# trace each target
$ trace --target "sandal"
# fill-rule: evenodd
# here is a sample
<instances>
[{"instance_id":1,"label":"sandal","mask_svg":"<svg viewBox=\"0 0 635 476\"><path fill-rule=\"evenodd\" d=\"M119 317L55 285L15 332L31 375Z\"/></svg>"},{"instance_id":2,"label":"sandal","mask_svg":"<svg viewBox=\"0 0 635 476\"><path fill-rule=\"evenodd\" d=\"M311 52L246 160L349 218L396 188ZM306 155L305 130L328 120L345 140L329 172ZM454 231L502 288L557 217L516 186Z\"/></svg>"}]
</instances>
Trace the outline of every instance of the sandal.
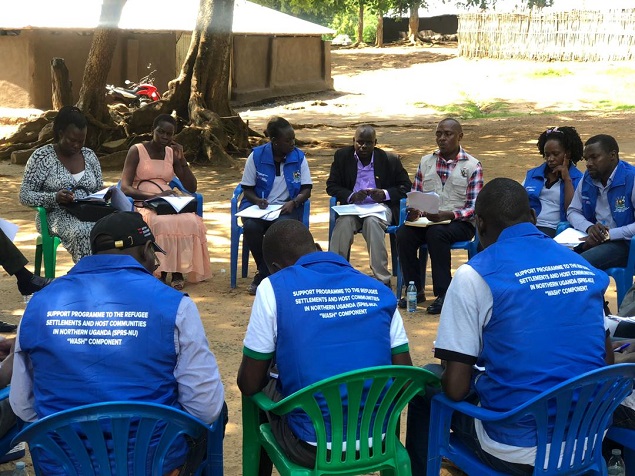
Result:
<instances>
[{"instance_id":1,"label":"sandal","mask_svg":"<svg viewBox=\"0 0 635 476\"><path fill-rule=\"evenodd\" d=\"M171 283L171 287L175 289L180 291L184 288L185 282L182 274L179 273L178 276L175 272L172 277Z\"/></svg>"}]
</instances>

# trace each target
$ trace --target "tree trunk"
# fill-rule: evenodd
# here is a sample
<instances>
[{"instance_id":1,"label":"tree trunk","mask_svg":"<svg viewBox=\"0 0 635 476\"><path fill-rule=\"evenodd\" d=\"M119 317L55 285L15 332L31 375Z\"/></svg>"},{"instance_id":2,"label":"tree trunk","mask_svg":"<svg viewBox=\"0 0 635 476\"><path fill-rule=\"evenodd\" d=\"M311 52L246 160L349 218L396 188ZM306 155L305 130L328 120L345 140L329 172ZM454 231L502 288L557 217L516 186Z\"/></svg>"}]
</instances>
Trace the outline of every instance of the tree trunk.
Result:
<instances>
[{"instance_id":1,"label":"tree trunk","mask_svg":"<svg viewBox=\"0 0 635 476\"><path fill-rule=\"evenodd\" d=\"M101 141L101 136L104 130L112 129L112 122L105 102L105 86L119 36L118 25L126 0L103 0L99 27L95 30L83 75L82 84L77 105L87 117L90 125L86 143L87 147L96 147Z\"/></svg>"},{"instance_id":2,"label":"tree trunk","mask_svg":"<svg viewBox=\"0 0 635 476\"><path fill-rule=\"evenodd\" d=\"M412 44L417 44L418 40L419 22L418 10L419 4L414 5L410 6L409 25L409 29L408 34L409 39Z\"/></svg>"},{"instance_id":3,"label":"tree trunk","mask_svg":"<svg viewBox=\"0 0 635 476\"><path fill-rule=\"evenodd\" d=\"M384 33L383 16L383 12L378 10L377 15L377 20L376 37L375 46L381 49L384 45L383 37Z\"/></svg>"},{"instance_id":4,"label":"tree trunk","mask_svg":"<svg viewBox=\"0 0 635 476\"><path fill-rule=\"evenodd\" d=\"M58 110L62 107L73 104L72 91L72 84L69 78L69 72L66 66L63 58L53 58L51 61L52 96L52 101L53 109Z\"/></svg>"},{"instance_id":5,"label":"tree trunk","mask_svg":"<svg viewBox=\"0 0 635 476\"><path fill-rule=\"evenodd\" d=\"M360 1L359 6L358 14L357 37L356 45L360 45L364 43L363 37L364 19L364 5L363 1Z\"/></svg>"},{"instance_id":6,"label":"tree trunk","mask_svg":"<svg viewBox=\"0 0 635 476\"><path fill-rule=\"evenodd\" d=\"M229 97L230 63L234 0L201 0L196 25L187 55L178 78L170 82L168 91L164 97L179 116L190 121L193 127L200 128L203 141L199 151L211 161L232 162L225 149L243 153L249 148L247 127L230 105Z\"/></svg>"}]
</instances>

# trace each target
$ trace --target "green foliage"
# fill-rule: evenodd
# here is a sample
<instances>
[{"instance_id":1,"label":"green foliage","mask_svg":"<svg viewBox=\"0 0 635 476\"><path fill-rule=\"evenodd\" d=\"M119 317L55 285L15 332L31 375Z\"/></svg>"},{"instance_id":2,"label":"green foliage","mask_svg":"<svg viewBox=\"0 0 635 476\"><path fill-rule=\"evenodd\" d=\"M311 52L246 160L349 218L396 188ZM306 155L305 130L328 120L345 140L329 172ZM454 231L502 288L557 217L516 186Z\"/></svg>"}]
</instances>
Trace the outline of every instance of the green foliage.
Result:
<instances>
[{"instance_id":1,"label":"green foliage","mask_svg":"<svg viewBox=\"0 0 635 476\"><path fill-rule=\"evenodd\" d=\"M441 106L437 106L423 103L415 103L416 107L429 108L437 110L441 115L466 119L490 118L495 117L505 117L513 115L509 110L509 106L504 102L499 101L488 103L478 103L468 98L465 102Z\"/></svg>"},{"instance_id":2,"label":"green foliage","mask_svg":"<svg viewBox=\"0 0 635 476\"><path fill-rule=\"evenodd\" d=\"M363 41L368 44L374 44L376 39L377 25L378 22L376 14L373 14L365 11L364 18Z\"/></svg>"}]
</instances>

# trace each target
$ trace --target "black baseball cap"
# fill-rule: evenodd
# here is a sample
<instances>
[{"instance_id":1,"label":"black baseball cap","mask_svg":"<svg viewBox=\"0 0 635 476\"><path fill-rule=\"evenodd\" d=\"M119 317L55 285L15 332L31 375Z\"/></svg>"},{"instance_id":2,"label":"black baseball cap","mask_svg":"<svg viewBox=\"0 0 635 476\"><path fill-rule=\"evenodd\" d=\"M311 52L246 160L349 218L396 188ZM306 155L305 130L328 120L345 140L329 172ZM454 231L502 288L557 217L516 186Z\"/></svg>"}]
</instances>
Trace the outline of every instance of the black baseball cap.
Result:
<instances>
[{"instance_id":1,"label":"black baseball cap","mask_svg":"<svg viewBox=\"0 0 635 476\"><path fill-rule=\"evenodd\" d=\"M112 249L125 249L143 245L147 242L151 242L155 251L166 254L164 250L155 242L154 236L140 213L129 211L117 211L102 218L96 222L91 232L90 237L91 249L93 254L102 251L106 251ZM97 237L107 236L112 239L110 241L100 240L97 244Z\"/></svg>"}]
</instances>

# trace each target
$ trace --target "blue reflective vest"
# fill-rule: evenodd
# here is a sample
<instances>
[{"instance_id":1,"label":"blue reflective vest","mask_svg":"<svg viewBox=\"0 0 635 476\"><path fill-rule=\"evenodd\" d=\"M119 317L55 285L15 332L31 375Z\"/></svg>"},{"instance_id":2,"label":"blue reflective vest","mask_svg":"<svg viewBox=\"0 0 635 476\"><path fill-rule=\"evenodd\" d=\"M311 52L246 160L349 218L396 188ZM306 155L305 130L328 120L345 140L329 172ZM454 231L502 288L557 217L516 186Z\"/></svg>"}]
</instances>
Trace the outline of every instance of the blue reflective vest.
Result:
<instances>
[{"instance_id":1,"label":"blue reflective vest","mask_svg":"<svg viewBox=\"0 0 635 476\"><path fill-rule=\"evenodd\" d=\"M256 170L256 184L254 190L258 197L263 196L267 198L273 186L274 180L276 176L276 169L271 142L253 149L253 159ZM289 194L291 200L295 198L300 191L301 183L301 165L306 159L304 154L299 148L294 148L286 157L282 166L282 170ZM243 197L239 209L242 210L252 205L254 205Z\"/></svg>"},{"instance_id":2,"label":"blue reflective vest","mask_svg":"<svg viewBox=\"0 0 635 476\"><path fill-rule=\"evenodd\" d=\"M283 397L318 381L341 373L366 367L388 365L392 363L390 329L397 302L389 288L354 269L344 258L329 252L316 252L301 257L296 264L269 276L275 294L277 310L277 331L276 358L279 374L279 390ZM310 419L305 413L296 412L289 415L287 421L296 436L305 441L317 441ZM328 413L324 400L320 398L320 405L324 413ZM330 426L326 434L330 442Z\"/></svg>"},{"instance_id":3,"label":"blue reflective vest","mask_svg":"<svg viewBox=\"0 0 635 476\"><path fill-rule=\"evenodd\" d=\"M635 173L635 167L621 160L618 163L613 179L608 191L608 200L612 216L615 222L617 227L627 226L635 221L635 215L631 198L634 183ZM581 193L582 211L585 218L592 223L596 223L596 208L598 189L591 178L587 171L583 178Z\"/></svg>"},{"instance_id":4,"label":"blue reflective vest","mask_svg":"<svg viewBox=\"0 0 635 476\"><path fill-rule=\"evenodd\" d=\"M104 254L84 257L64 276L60 277L32 298L22 319L19 338L22 351L27 353L33 366L33 387L36 412L39 418L73 407L107 401L149 401L179 408L177 383L173 373L177 362L174 338L176 314L183 294L168 287L153 276L131 256ZM172 460L173 468L182 463L187 448L184 442L166 458L166 469Z\"/></svg>"},{"instance_id":5,"label":"blue reflective vest","mask_svg":"<svg viewBox=\"0 0 635 476\"><path fill-rule=\"evenodd\" d=\"M540 214L542 206L539 196L542 190L545 185L545 181L547 164L546 163L538 167L529 170L524 181L524 186L528 194L531 208L535 210L537 216ZM560 221L567 221L566 215L567 211L564 205L565 194L564 189L564 183L561 179L560 184ZM582 172L576 168L572 163L569 168L569 174L573 185L574 191L583 175Z\"/></svg>"},{"instance_id":6,"label":"blue reflective vest","mask_svg":"<svg viewBox=\"0 0 635 476\"><path fill-rule=\"evenodd\" d=\"M483 408L503 412L516 408L542 392L566 380L605 365L605 336L603 316L604 293L609 283L608 276L603 272L591 267L585 259L543 234L533 224L523 223L505 229L494 244L472 258L468 263L485 281L492 292L493 306L491 318L482 331L482 350L476 365L486 368L484 372L476 376L474 385ZM508 426L492 423L483 424L487 433L495 441L514 446L531 447L536 445L534 422L529 419Z\"/></svg>"}]
</instances>

